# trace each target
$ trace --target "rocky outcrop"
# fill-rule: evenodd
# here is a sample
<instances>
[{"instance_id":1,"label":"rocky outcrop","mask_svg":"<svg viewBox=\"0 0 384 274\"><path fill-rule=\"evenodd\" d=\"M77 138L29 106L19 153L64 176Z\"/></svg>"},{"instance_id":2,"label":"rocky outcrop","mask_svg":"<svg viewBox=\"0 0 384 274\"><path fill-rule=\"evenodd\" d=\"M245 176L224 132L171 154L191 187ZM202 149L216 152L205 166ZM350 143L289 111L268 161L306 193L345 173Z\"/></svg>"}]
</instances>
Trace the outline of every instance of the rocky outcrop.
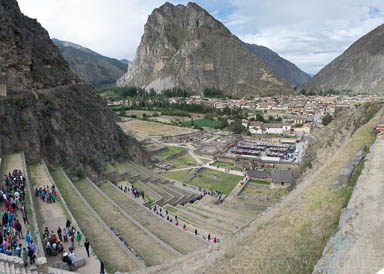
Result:
<instances>
[{"instance_id":1,"label":"rocky outcrop","mask_svg":"<svg viewBox=\"0 0 384 274\"><path fill-rule=\"evenodd\" d=\"M338 90L350 90L354 92L384 92L384 66L382 65L384 61L384 26L383 24L361 38L351 46L341 55L325 67L317 74L301 87L310 90L318 90L327 91L331 89Z\"/></svg>"},{"instance_id":2,"label":"rocky outcrop","mask_svg":"<svg viewBox=\"0 0 384 274\"><path fill-rule=\"evenodd\" d=\"M298 87L310 79L309 75L301 70L294 64L285 59L280 56L275 52L268 48L260 45L244 43L244 45L261 59L275 71L277 75L278 75L289 83L291 86Z\"/></svg>"},{"instance_id":3,"label":"rocky outcrop","mask_svg":"<svg viewBox=\"0 0 384 274\"><path fill-rule=\"evenodd\" d=\"M149 157L147 152L135 139L124 134L120 127L115 122L115 114L109 110L102 98L89 85L71 85L33 92L27 91L18 91L12 92L5 98L0 98L0 144L2 153L25 150L28 160L33 161L45 158L48 163L58 163L73 171L83 169L92 174L102 173L105 166L104 162L116 159L127 159L143 164L149 163Z\"/></svg>"},{"instance_id":4,"label":"rocky outcrop","mask_svg":"<svg viewBox=\"0 0 384 274\"><path fill-rule=\"evenodd\" d=\"M104 84L115 84L116 80L120 78L127 70L129 63L130 62L124 63L116 59L110 58L97 53L89 49L73 43L56 39L51 39L59 49L64 58L69 64L69 68L79 75L80 78L96 86Z\"/></svg>"},{"instance_id":5,"label":"rocky outcrop","mask_svg":"<svg viewBox=\"0 0 384 274\"><path fill-rule=\"evenodd\" d=\"M167 3L152 12L144 28L144 33L137 51L135 59L125 75L117 81L117 86L133 86L144 87L148 89L152 88L159 92L167 88L180 87L187 89L197 94L201 93L206 88L216 88L233 95L244 95L288 93L292 92L292 88L258 57L246 48L240 40L236 37L221 23L196 4L190 3L186 6Z\"/></svg>"},{"instance_id":6,"label":"rocky outcrop","mask_svg":"<svg viewBox=\"0 0 384 274\"><path fill-rule=\"evenodd\" d=\"M53 85L51 83L77 81L78 77L68 68L67 63L62 57L57 49L50 39L48 33L35 19L31 19L25 16L21 13L16 0L0 0L0 73L6 81L9 89L24 89L31 85L41 87Z\"/></svg>"}]
</instances>

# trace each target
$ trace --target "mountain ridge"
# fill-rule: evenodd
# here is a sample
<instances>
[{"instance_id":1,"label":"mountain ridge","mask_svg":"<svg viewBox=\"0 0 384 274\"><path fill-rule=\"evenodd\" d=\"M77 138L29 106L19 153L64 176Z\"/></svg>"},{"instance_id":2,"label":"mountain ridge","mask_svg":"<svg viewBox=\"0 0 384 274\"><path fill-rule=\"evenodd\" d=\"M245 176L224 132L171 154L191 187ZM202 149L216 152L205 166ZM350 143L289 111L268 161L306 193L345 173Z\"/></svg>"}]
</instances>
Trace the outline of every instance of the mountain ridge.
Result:
<instances>
[{"instance_id":1,"label":"mountain ridge","mask_svg":"<svg viewBox=\"0 0 384 274\"><path fill-rule=\"evenodd\" d=\"M279 76L287 81L291 86L297 87L301 85L310 79L310 75L298 68L295 64L280 56L279 54L264 46L243 42L246 47L260 58L276 72Z\"/></svg>"},{"instance_id":2,"label":"mountain ridge","mask_svg":"<svg viewBox=\"0 0 384 274\"><path fill-rule=\"evenodd\" d=\"M53 38L52 40L59 49L61 53L68 63L72 71L78 74L80 78L96 86L104 84L113 84L124 74L128 67L129 63L125 64L116 59L104 56L90 49L74 43Z\"/></svg>"},{"instance_id":3,"label":"mountain ridge","mask_svg":"<svg viewBox=\"0 0 384 274\"><path fill-rule=\"evenodd\" d=\"M350 90L354 92L384 92L384 66L382 65L384 61L384 25L381 25L363 36L355 42L342 53L307 82L302 85L302 89L327 91L331 89L338 90Z\"/></svg>"}]
</instances>

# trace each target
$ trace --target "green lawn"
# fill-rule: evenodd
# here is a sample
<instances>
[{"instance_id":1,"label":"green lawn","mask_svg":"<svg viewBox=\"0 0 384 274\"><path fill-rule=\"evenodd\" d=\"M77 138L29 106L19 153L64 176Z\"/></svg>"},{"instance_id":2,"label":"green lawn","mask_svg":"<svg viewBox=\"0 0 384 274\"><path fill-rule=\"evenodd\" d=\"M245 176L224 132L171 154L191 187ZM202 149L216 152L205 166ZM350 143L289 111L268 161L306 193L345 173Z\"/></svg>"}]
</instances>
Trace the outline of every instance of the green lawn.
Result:
<instances>
[{"instance_id":1,"label":"green lawn","mask_svg":"<svg viewBox=\"0 0 384 274\"><path fill-rule=\"evenodd\" d=\"M172 172L162 173L161 175L170 179L176 180L182 182L182 183L186 183L194 173L197 170L195 169L191 169L189 170L178 171Z\"/></svg>"},{"instance_id":2,"label":"green lawn","mask_svg":"<svg viewBox=\"0 0 384 274\"><path fill-rule=\"evenodd\" d=\"M228 195L239 182L242 177L240 176L229 174L223 172L217 171L210 169L206 169L202 172L192 180L191 184L195 186L201 187L208 190L212 190L221 191L225 194Z\"/></svg>"},{"instance_id":3,"label":"green lawn","mask_svg":"<svg viewBox=\"0 0 384 274\"><path fill-rule=\"evenodd\" d=\"M193 122L194 124L199 126L202 127L215 128L213 127L217 126L221 124L219 121L203 119L199 119L201 120L193 120ZM192 125L192 121L187 121L182 123L183 126L190 126Z\"/></svg>"},{"instance_id":4,"label":"green lawn","mask_svg":"<svg viewBox=\"0 0 384 274\"><path fill-rule=\"evenodd\" d=\"M270 185L270 182L261 180L254 179L250 179L249 182L254 183L261 184Z\"/></svg>"},{"instance_id":5,"label":"green lawn","mask_svg":"<svg viewBox=\"0 0 384 274\"><path fill-rule=\"evenodd\" d=\"M217 166L219 166L221 168L232 168L232 170L241 171L242 171L242 169L234 167L232 163L217 161L212 165Z\"/></svg>"},{"instance_id":6,"label":"green lawn","mask_svg":"<svg viewBox=\"0 0 384 274\"><path fill-rule=\"evenodd\" d=\"M185 149L185 148L178 147L174 146L168 146L168 150L160 153L156 155L158 156L156 157L162 158L160 159L164 159L171 155L175 154Z\"/></svg>"},{"instance_id":7,"label":"green lawn","mask_svg":"<svg viewBox=\"0 0 384 274\"><path fill-rule=\"evenodd\" d=\"M181 168L190 167L198 165L198 163L191 157L189 153L186 154L181 156L180 156L172 160L166 161L167 162L168 162L175 165L177 169L178 168Z\"/></svg>"}]
</instances>

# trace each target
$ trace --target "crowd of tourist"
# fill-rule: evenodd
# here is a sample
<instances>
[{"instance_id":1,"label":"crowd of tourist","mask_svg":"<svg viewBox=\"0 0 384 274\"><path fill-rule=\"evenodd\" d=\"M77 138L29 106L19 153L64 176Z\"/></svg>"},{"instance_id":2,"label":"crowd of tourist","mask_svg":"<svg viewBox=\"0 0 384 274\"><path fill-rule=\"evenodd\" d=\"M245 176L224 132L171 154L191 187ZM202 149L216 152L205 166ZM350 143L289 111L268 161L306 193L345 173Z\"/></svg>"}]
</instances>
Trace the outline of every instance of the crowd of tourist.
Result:
<instances>
[{"instance_id":1,"label":"crowd of tourist","mask_svg":"<svg viewBox=\"0 0 384 274\"><path fill-rule=\"evenodd\" d=\"M58 194L56 190L55 185L50 186L52 187L46 186L47 187L37 186L35 189L35 195L36 197L40 197L43 202L51 203L55 203Z\"/></svg>"},{"instance_id":2,"label":"crowd of tourist","mask_svg":"<svg viewBox=\"0 0 384 274\"><path fill-rule=\"evenodd\" d=\"M22 225L18 218L20 214L25 225L29 225L28 217L28 213L25 206L25 191L24 191L26 180L24 175L20 170L15 170L4 175L4 184L1 184L0 197L0 202L4 205L5 209L0 213L2 228L2 233L0 233L0 252L12 256L18 256L22 258L26 266L28 263L28 257L30 264L34 264L36 256L37 248L29 231L26 232L25 237L23 237ZM23 246L22 239L25 239L25 246Z\"/></svg>"},{"instance_id":3,"label":"crowd of tourist","mask_svg":"<svg viewBox=\"0 0 384 274\"><path fill-rule=\"evenodd\" d=\"M43 233L43 239L45 246L47 256L56 256L61 253L63 262L67 263L70 270L75 269L74 262L77 258L74 252L76 248L75 242L76 240L78 246L81 246L82 234L79 230L78 232L75 227L71 225L71 221L67 219L65 226L64 228L58 227L56 233L52 230L49 230L47 226ZM89 249L90 245L87 239L84 244L87 252L89 258ZM69 253L65 250L64 243L70 243L71 245L68 249Z\"/></svg>"},{"instance_id":4,"label":"crowd of tourist","mask_svg":"<svg viewBox=\"0 0 384 274\"><path fill-rule=\"evenodd\" d=\"M142 197L142 199L145 199L144 190L140 190L133 185L132 184L130 189L129 186L121 186L123 185L118 186L117 183L114 183L120 190L126 193L130 193L130 192L135 196L133 197L138 198Z\"/></svg>"}]
</instances>

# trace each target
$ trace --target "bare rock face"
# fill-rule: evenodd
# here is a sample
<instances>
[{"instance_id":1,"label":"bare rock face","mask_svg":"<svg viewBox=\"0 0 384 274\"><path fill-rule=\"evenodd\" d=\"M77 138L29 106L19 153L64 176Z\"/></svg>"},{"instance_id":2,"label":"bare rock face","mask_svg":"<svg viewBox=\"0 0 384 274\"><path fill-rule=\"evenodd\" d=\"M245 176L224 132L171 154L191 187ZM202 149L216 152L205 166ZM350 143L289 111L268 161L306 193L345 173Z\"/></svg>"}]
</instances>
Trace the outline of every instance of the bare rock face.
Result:
<instances>
[{"instance_id":1,"label":"bare rock face","mask_svg":"<svg viewBox=\"0 0 384 274\"><path fill-rule=\"evenodd\" d=\"M69 84L47 89L54 82L66 82L79 81L77 75L73 74L55 46L49 38L48 34L37 22L22 15L15 0L0 0L0 67L10 89L6 97L0 96L0 158L3 154L21 151L25 151L29 161L37 161L44 157L50 164L57 163L72 171L80 169L89 175L95 175L103 173L106 161L117 160L131 160L144 165L150 162L148 152L135 139L124 134L120 127L115 122L116 118L113 112L109 110L105 102L91 86L79 83L75 84ZM31 84L41 87L37 90L25 89Z\"/></svg>"},{"instance_id":2,"label":"bare rock face","mask_svg":"<svg viewBox=\"0 0 384 274\"><path fill-rule=\"evenodd\" d=\"M318 90L327 91L331 89L338 90L350 90L354 92L384 92L384 86L384 24L362 37L351 46L342 54L325 67L317 74L301 87L309 90Z\"/></svg>"},{"instance_id":3,"label":"bare rock face","mask_svg":"<svg viewBox=\"0 0 384 274\"><path fill-rule=\"evenodd\" d=\"M12 89L24 89L31 85L36 85L40 87L49 86L57 82L65 82L78 79L77 75L71 72L67 65L67 63L61 56L58 50L51 41L48 33L36 20L28 18L21 13L16 0L0 0L0 72L6 79L8 87Z\"/></svg>"},{"instance_id":4,"label":"bare rock face","mask_svg":"<svg viewBox=\"0 0 384 274\"><path fill-rule=\"evenodd\" d=\"M292 91L289 85L258 57L246 48L240 40L232 34L223 24L216 20L203 9L194 3L190 3L186 6L167 3L152 12L145 26L144 32L133 63L123 77L117 81L117 86L134 86L152 88L159 92L164 89L176 87L181 87L198 94L206 88L215 88L223 90L228 94L240 95L288 93Z\"/></svg>"},{"instance_id":5,"label":"bare rock face","mask_svg":"<svg viewBox=\"0 0 384 274\"><path fill-rule=\"evenodd\" d=\"M145 165L150 162L148 154L142 145L135 139L126 135L115 122L116 116L106 105L104 101L94 90L91 86L78 84L41 90L35 92L25 91L14 91L9 93L7 97L0 97L0 152L7 153L25 150L28 160L33 161L45 158L51 164L58 163L70 170L75 171L80 168L91 174L101 174L105 167L105 162L115 160L130 160Z\"/></svg>"}]
</instances>

